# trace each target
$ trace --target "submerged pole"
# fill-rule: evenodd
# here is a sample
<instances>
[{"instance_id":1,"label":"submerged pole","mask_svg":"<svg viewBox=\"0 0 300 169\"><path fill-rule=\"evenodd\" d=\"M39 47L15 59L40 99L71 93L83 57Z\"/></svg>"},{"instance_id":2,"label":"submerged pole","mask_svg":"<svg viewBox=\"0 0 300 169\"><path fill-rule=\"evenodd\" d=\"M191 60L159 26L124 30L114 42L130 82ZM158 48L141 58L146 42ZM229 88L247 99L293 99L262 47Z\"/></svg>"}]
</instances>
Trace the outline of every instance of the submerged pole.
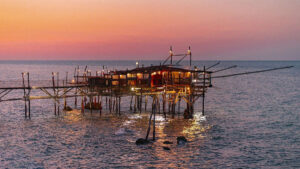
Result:
<instances>
[{"instance_id":1,"label":"submerged pole","mask_svg":"<svg viewBox=\"0 0 300 169\"><path fill-rule=\"evenodd\" d=\"M85 110L84 103L84 97L82 95L81 100L81 110L84 115L84 108Z\"/></svg>"},{"instance_id":2,"label":"submerged pole","mask_svg":"<svg viewBox=\"0 0 300 169\"><path fill-rule=\"evenodd\" d=\"M159 114L161 113L160 110L160 99L158 97L160 96L157 96L156 100L157 106L156 107Z\"/></svg>"},{"instance_id":3,"label":"submerged pole","mask_svg":"<svg viewBox=\"0 0 300 169\"><path fill-rule=\"evenodd\" d=\"M178 110L177 114L180 114L180 109L181 97L179 97L178 104Z\"/></svg>"},{"instance_id":4,"label":"submerged pole","mask_svg":"<svg viewBox=\"0 0 300 169\"><path fill-rule=\"evenodd\" d=\"M115 111L116 109L116 105L115 107L116 103L116 98L117 97L113 98L112 110Z\"/></svg>"},{"instance_id":5,"label":"submerged pole","mask_svg":"<svg viewBox=\"0 0 300 169\"><path fill-rule=\"evenodd\" d=\"M132 107L133 95L131 96L130 105L130 110L132 110Z\"/></svg>"},{"instance_id":6,"label":"submerged pole","mask_svg":"<svg viewBox=\"0 0 300 169\"><path fill-rule=\"evenodd\" d=\"M166 119L166 113L165 109L166 103L166 96L167 95L163 94L163 113Z\"/></svg>"},{"instance_id":7,"label":"submerged pole","mask_svg":"<svg viewBox=\"0 0 300 169\"><path fill-rule=\"evenodd\" d=\"M106 111L108 108L108 100L106 95L105 99L106 107Z\"/></svg>"},{"instance_id":8,"label":"submerged pole","mask_svg":"<svg viewBox=\"0 0 300 169\"><path fill-rule=\"evenodd\" d=\"M152 118L153 110L152 111L149 119L149 123L146 136L145 140L148 140L148 137L150 132L151 122Z\"/></svg>"},{"instance_id":9,"label":"submerged pole","mask_svg":"<svg viewBox=\"0 0 300 169\"><path fill-rule=\"evenodd\" d=\"M135 98L134 102L135 100L134 105L134 113L136 113L137 109L137 96L135 96L134 100Z\"/></svg>"},{"instance_id":10,"label":"submerged pole","mask_svg":"<svg viewBox=\"0 0 300 169\"><path fill-rule=\"evenodd\" d=\"M93 100L92 95L90 95L89 99L90 105L89 103L90 109L90 113L92 113L92 107L93 109L92 104Z\"/></svg>"},{"instance_id":11,"label":"submerged pole","mask_svg":"<svg viewBox=\"0 0 300 169\"><path fill-rule=\"evenodd\" d=\"M145 112L147 109L148 96L146 94L145 99Z\"/></svg>"},{"instance_id":12,"label":"submerged pole","mask_svg":"<svg viewBox=\"0 0 300 169\"><path fill-rule=\"evenodd\" d=\"M139 110L141 115L142 111L142 90L141 88L141 93L139 94L141 94L139 102L140 102L139 105Z\"/></svg>"},{"instance_id":13,"label":"submerged pole","mask_svg":"<svg viewBox=\"0 0 300 169\"><path fill-rule=\"evenodd\" d=\"M111 112L111 95L108 100L108 101L109 106L108 104L109 110L110 114Z\"/></svg>"},{"instance_id":14,"label":"submerged pole","mask_svg":"<svg viewBox=\"0 0 300 169\"><path fill-rule=\"evenodd\" d=\"M118 103L119 106L118 110L119 112L119 116L121 113L121 97L119 95L119 105Z\"/></svg>"}]
</instances>

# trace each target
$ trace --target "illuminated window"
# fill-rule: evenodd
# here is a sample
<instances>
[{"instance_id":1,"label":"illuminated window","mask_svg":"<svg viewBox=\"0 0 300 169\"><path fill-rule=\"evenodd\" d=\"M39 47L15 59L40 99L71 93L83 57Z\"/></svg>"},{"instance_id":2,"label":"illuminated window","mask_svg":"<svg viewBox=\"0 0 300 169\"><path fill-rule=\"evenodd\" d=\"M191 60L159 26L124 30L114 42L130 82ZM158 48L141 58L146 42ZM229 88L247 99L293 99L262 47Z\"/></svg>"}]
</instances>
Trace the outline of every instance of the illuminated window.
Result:
<instances>
[{"instance_id":1,"label":"illuminated window","mask_svg":"<svg viewBox=\"0 0 300 169\"><path fill-rule=\"evenodd\" d=\"M119 75L113 75L113 79L119 79Z\"/></svg>"},{"instance_id":2,"label":"illuminated window","mask_svg":"<svg viewBox=\"0 0 300 169\"><path fill-rule=\"evenodd\" d=\"M124 75L120 75L120 79L126 79L126 76Z\"/></svg>"},{"instance_id":3,"label":"illuminated window","mask_svg":"<svg viewBox=\"0 0 300 169\"><path fill-rule=\"evenodd\" d=\"M112 81L112 85L117 86L115 85L119 85L119 81Z\"/></svg>"},{"instance_id":4,"label":"illuminated window","mask_svg":"<svg viewBox=\"0 0 300 169\"><path fill-rule=\"evenodd\" d=\"M142 73L138 73L137 76L138 79L142 79L143 78L143 74Z\"/></svg>"}]
</instances>

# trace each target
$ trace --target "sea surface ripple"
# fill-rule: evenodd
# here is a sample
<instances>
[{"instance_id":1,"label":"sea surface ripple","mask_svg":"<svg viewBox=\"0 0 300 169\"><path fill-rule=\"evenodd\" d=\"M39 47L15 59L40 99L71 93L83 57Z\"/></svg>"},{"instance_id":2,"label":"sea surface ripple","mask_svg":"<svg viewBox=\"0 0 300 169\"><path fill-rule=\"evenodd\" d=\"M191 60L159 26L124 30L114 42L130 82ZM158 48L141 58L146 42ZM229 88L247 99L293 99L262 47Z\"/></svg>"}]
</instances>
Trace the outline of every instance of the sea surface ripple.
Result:
<instances>
[{"instance_id":1,"label":"sea surface ripple","mask_svg":"<svg viewBox=\"0 0 300 169\"><path fill-rule=\"evenodd\" d=\"M206 108L205 117L201 116L201 100L199 99L195 106L195 118L191 120L182 119L182 115L170 116L166 119L160 114L156 117L156 134L157 140L151 144L140 146L135 145L136 139L145 137L149 116L150 108L141 114L132 113L129 109L130 97L122 98L122 111L120 116L105 110L101 117L98 112L89 113L88 109L84 115L78 110L67 112L62 112L60 116L54 116L53 100L32 100L31 105L31 119L24 119L24 101L1 102L0 117L0 168L300 168L300 62L274 61L224 61L221 65L213 70L221 69L231 65L239 65L236 69L225 71L219 75L241 72L258 70L289 65L296 66L291 69L213 80L213 87L208 90L205 104ZM46 80L51 79L51 72L60 72L60 77L64 78L65 73L69 71L69 76L74 72L74 68L79 65L83 71L85 64L94 72L101 69L104 64L113 69L123 69L135 67L135 61L0 61L0 87L2 82L14 80L21 80L21 72L28 71L31 79ZM183 145L177 145L176 137L183 135L190 141ZM195 61L194 64L200 67L214 64L214 61ZM22 91L13 91L7 97L22 96ZM68 98L67 103L74 108L74 98ZM159 62L144 61L140 64L151 65ZM174 144L166 145L162 143L169 140ZM164 150L162 146L168 146L171 150ZM184 110L185 104L181 103L181 111ZM36 95L40 91L33 91L32 95Z\"/></svg>"}]
</instances>

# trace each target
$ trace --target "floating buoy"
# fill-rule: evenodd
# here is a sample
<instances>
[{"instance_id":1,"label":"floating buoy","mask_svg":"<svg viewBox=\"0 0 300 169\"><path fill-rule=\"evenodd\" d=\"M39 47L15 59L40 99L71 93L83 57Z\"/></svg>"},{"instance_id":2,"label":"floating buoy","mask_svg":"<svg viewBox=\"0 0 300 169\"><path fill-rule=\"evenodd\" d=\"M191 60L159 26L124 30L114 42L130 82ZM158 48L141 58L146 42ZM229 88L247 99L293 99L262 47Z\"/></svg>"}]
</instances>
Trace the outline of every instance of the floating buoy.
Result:
<instances>
[{"instance_id":1,"label":"floating buoy","mask_svg":"<svg viewBox=\"0 0 300 169\"><path fill-rule=\"evenodd\" d=\"M173 144L173 142L168 141L164 141L163 144Z\"/></svg>"},{"instance_id":2,"label":"floating buoy","mask_svg":"<svg viewBox=\"0 0 300 169\"><path fill-rule=\"evenodd\" d=\"M184 136L180 136L178 137L177 138L177 144L183 144L187 142L187 140Z\"/></svg>"},{"instance_id":3,"label":"floating buoy","mask_svg":"<svg viewBox=\"0 0 300 169\"><path fill-rule=\"evenodd\" d=\"M170 150L170 148L168 147L163 146L163 149L166 150Z\"/></svg>"},{"instance_id":4,"label":"floating buoy","mask_svg":"<svg viewBox=\"0 0 300 169\"><path fill-rule=\"evenodd\" d=\"M73 109L69 106L67 106L63 109L66 111L72 111Z\"/></svg>"},{"instance_id":5,"label":"floating buoy","mask_svg":"<svg viewBox=\"0 0 300 169\"><path fill-rule=\"evenodd\" d=\"M136 140L136 145L140 145L147 144L150 142L147 140L142 138L138 138L140 139Z\"/></svg>"}]
</instances>

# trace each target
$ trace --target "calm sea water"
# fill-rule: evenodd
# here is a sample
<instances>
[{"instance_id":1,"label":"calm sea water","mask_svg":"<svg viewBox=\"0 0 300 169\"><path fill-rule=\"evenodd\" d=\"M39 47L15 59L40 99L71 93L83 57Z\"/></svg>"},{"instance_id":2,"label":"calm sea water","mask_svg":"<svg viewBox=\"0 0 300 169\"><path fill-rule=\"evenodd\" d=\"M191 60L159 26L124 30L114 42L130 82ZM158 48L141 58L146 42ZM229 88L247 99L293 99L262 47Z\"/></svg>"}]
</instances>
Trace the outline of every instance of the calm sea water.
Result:
<instances>
[{"instance_id":1,"label":"calm sea water","mask_svg":"<svg viewBox=\"0 0 300 169\"><path fill-rule=\"evenodd\" d=\"M168 117L166 121L159 115L156 121L157 141L149 145L139 146L135 145L136 138L145 137L150 108L141 114L135 114L129 111L129 104L130 98L122 98L122 115L120 116L106 112L100 117L97 112L81 114L78 110L63 113L58 117L54 116L53 100L32 100L32 119L24 119L24 101L0 102L0 168L139 168L300 168L300 62L260 61L225 61L213 70L217 70L232 65L239 65L235 68L218 74L250 71L289 65L296 66L291 69L213 80L214 87L209 89L206 99L206 116L201 118L201 100L197 101L195 109L196 111L194 120L184 120L180 114L174 118ZM59 72L62 78L66 72L73 74L75 66L80 65L82 71L87 64L93 73L101 69L104 64L113 69L123 69L135 67L135 61L0 61L0 85L4 81L21 79L21 72L29 71L32 79L47 80L51 79L51 72ZM185 135L189 142L184 145L176 145L176 136ZM198 66L211 65L216 62L210 61L198 61L193 63ZM175 143L167 146L172 150L164 150L162 147L165 140ZM22 96L22 91L9 93L8 97ZM160 63L145 61L139 64L147 65ZM67 103L74 108L74 99L70 98ZM32 95L36 95L39 91L33 91ZM186 106L182 103L181 111Z\"/></svg>"}]
</instances>

